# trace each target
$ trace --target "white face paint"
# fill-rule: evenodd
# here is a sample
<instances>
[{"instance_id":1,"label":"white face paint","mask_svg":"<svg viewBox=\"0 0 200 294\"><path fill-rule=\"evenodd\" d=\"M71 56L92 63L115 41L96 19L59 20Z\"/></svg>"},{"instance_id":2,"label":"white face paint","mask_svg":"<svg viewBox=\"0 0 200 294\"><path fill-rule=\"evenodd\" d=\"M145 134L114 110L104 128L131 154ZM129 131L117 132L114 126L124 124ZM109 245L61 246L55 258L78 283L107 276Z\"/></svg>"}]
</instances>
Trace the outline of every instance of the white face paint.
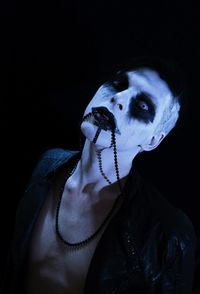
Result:
<instances>
[{"instance_id":1,"label":"white face paint","mask_svg":"<svg viewBox=\"0 0 200 294\"><path fill-rule=\"evenodd\" d=\"M117 75L116 76L116 80L103 84L97 91L93 98L88 105L84 113L84 116L91 112L93 107L105 107L114 115L120 134L116 133L117 148L119 151L138 150L138 146L142 146L144 150L152 140L155 134L155 131L161 121L164 112L168 109L172 99L172 94L166 82L162 80L156 72L146 68ZM83 121L81 125L81 129L86 138L92 142L98 127L91 121ZM105 147L109 147L111 142L111 132L102 130L98 138L96 145L103 148Z\"/></svg>"}]
</instances>

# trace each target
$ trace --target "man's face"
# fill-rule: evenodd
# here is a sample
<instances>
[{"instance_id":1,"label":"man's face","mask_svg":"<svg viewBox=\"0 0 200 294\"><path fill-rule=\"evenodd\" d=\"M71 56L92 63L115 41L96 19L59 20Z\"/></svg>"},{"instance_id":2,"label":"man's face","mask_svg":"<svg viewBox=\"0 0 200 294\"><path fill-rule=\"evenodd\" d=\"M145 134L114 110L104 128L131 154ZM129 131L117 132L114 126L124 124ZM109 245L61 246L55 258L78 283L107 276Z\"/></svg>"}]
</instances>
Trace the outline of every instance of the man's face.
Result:
<instances>
[{"instance_id":1,"label":"man's face","mask_svg":"<svg viewBox=\"0 0 200 294\"><path fill-rule=\"evenodd\" d=\"M136 150L139 146L143 146L152 140L156 129L160 123L163 116L164 112L169 111L169 106L172 100L172 94L167 84L159 76L156 71L145 68L119 74L115 76L113 81L105 83L99 88L87 107L84 113L84 118L87 114L92 112L92 108L97 107L106 107L114 116L117 127L116 137L117 147L119 151L128 150ZM83 134L91 141L93 140L99 126L95 124L93 116L90 116L90 118L83 121L81 127ZM96 143L99 147L109 147L111 143L111 131L102 129Z\"/></svg>"}]
</instances>

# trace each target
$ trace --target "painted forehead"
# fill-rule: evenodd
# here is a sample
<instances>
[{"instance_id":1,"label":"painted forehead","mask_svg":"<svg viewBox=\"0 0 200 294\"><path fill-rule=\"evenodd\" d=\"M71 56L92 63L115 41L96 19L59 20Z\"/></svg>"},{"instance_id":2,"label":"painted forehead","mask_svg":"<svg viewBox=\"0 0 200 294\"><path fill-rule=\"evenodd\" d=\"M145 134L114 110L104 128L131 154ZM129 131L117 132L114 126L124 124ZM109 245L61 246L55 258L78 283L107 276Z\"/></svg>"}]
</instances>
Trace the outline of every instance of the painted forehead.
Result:
<instances>
[{"instance_id":1,"label":"painted forehead","mask_svg":"<svg viewBox=\"0 0 200 294\"><path fill-rule=\"evenodd\" d=\"M117 74L115 82L113 84L115 89L120 92L121 91L128 89L133 97L130 101L129 110L129 117L142 121L146 123L153 122L156 115L161 116L165 109L169 104L171 100L171 92L166 82L162 80L159 76L157 72L149 69L141 69L133 71L125 72L120 72Z\"/></svg>"},{"instance_id":2,"label":"painted forehead","mask_svg":"<svg viewBox=\"0 0 200 294\"><path fill-rule=\"evenodd\" d=\"M139 90L137 91L142 91L146 92L151 96L157 100L158 99L167 98L167 96L169 100L172 96L172 94L166 82L160 78L159 74L155 71L147 68L141 68L143 69L138 69L134 71L129 71L124 73L128 78L129 85L131 88L131 86Z\"/></svg>"}]
</instances>

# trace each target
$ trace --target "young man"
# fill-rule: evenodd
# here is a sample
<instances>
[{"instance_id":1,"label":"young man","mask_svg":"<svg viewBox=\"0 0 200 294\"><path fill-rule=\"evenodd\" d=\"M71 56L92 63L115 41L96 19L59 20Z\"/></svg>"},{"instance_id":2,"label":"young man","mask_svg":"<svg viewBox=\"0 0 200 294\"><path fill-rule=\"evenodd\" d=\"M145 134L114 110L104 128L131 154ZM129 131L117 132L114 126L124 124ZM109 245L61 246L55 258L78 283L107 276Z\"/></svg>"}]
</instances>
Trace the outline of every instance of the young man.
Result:
<instances>
[{"instance_id":1,"label":"young man","mask_svg":"<svg viewBox=\"0 0 200 294\"><path fill-rule=\"evenodd\" d=\"M129 68L117 73L115 77L100 87L87 107L82 120L81 129L86 139L81 153L59 149L49 150L43 155L34 172L19 208L16 220L16 229L13 242L12 267L8 282L8 293L47 294L76 294L85 293L92 294L121 293L125 294L140 293L192 293L194 262L195 236L191 222L184 213L167 202L151 184L144 181L135 168L134 159L138 153L155 149L176 124L181 106L181 99L178 87L173 81L172 72L168 66L158 60L143 60Z\"/></svg>"}]
</instances>

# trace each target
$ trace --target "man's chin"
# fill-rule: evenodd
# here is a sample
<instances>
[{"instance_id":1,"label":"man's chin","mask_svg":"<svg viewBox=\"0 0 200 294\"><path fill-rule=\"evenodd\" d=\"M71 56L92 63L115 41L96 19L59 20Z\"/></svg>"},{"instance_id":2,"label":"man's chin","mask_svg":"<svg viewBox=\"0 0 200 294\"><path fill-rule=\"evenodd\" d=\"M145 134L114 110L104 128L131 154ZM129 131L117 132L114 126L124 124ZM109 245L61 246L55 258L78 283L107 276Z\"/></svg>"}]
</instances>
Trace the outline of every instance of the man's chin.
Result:
<instances>
[{"instance_id":1,"label":"man's chin","mask_svg":"<svg viewBox=\"0 0 200 294\"><path fill-rule=\"evenodd\" d=\"M81 124L81 130L84 136L89 139L90 138L94 137L95 134L97 130L97 126L94 125L87 121L83 121Z\"/></svg>"},{"instance_id":2,"label":"man's chin","mask_svg":"<svg viewBox=\"0 0 200 294\"><path fill-rule=\"evenodd\" d=\"M111 132L109 132L102 130L101 131L95 144L94 143L93 141L95 136L98 129L98 127L86 121L81 124L81 131L82 133L89 142L94 145L99 149L100 148L109 148L111 144Z\"/></svg>"}]
</instances>

